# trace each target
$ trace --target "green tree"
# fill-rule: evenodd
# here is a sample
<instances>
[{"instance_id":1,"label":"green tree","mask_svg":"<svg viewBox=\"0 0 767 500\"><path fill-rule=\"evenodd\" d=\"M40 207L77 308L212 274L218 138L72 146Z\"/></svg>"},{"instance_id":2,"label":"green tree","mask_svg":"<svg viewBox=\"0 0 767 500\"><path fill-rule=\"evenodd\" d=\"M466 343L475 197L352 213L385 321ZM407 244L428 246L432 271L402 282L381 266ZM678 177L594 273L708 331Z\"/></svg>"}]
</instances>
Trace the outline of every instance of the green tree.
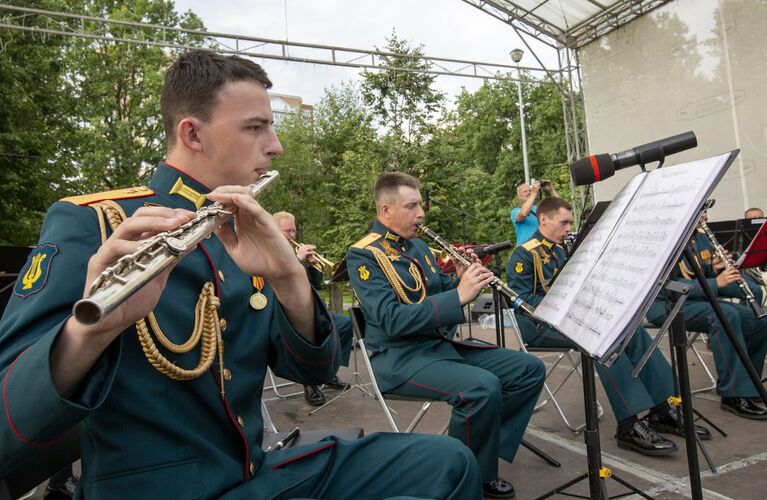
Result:
<instances>
[{"instance_id":1,"label":"green tree","mask_svg":"<svg viewBox=\"0 0 767 500\"><path fill-rule=\"evenodd\" d=\"M4 33L3 49L0 53L0 91L4 102L0 113L0 186L3 202L0 211L0 242L12 244L30 244L34 242L46 207L60 196L142 183L165 152L159 109L159 101L163 72L170 61L170 52L162 48L92 39L46 35L9 30ZM205 30L202 22L192 11L179 16L175 11L172 1L78 0L14 0L15 4L48 10L74 12L95 17ZM157 36L154 29L122 27L89 21L82 26L72 19L70 28L111 36L152 40ZM203 38L167 31L165 41L201 45ZM47 26L42 16L24 16L25 25Z\"/></svg>"},{"instance_id":2,"label":"green tree","mask_svg":"<svg viewBox=\"0 0 767 500\"><path fill-rule=\"evenodd\" d=\"M64 48L63 40L36 33L5 31L3 35L0 65L0 143L0 244L29 245L35 241L43 215L50 202L65 193L69 186L67 180L74 176L75 171L69 151L75 126L70 118L72 112L71 85L66 76L67 68L60 56ZM40 9L50 8L50 1L11 1L10 3ZM26 19L27 25L43 27L43 20L37 17Z\"/></svg>"},{"instance_id":3,"label":"green tree","mask_svg":"<svg viewBox=\"0 0 767 500\"><path fill-rule=\"evenodd\" d=\"M379 125L386 130L384 144L389 153L389 161L392 169L410 171L418 157L418 149L413 147L422 144L434 129L432 120L443 104L444 94L431 88L436 76L420 72L430 67L423 59L423 46L411 47L407 41L398 39L394 30L387 40L385 51L391 55L380 56L380 64L389 68L373 72L367 71L363 72L362 94L365 104L369 106Z\"/></svg>"},{"instance_id":4,"label":"green tree","mask_svg":"<svg viewBox=\"0 0 767 500\"><path fill-rule=\"evenodd\" d=\"M170 62L169 54L161 47L85 39L70 42L66 55L71 80L78 82L76 87L77 109L79 128L80 183L84 190L92 191L142 183L150 177L157 162L164 157L165 149L163 128L159 110L164 71ZM199 30L205 30L201 21L191 10L181 16L175 12L173 1L140 0L135 2L107 0L90 0L83 5L84 13L96 17ZM153 39L156 35L152 30L114 26L112 35L119 37L124 35ZM201 39L168 31L165 35L168 42L202 45Z\"/></svg>"}]
</instances>

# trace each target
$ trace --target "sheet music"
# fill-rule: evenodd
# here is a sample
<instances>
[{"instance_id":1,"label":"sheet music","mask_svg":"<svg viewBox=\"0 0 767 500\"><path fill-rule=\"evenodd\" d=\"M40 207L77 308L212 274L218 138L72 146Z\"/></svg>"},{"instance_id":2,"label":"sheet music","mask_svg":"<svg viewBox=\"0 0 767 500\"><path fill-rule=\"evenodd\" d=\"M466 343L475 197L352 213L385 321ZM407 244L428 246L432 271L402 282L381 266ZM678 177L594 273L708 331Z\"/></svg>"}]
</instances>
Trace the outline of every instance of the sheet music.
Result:
<instances>
[{"instance_id":1,"label":"sheet music","mask_svg":"<svg viewBox=\"0 0 767 500\"><path fill-rule=\"evenodd\" d=\"M536 314L545 313L548 321L553 324L558 324L562 321L575 300L577 300L579 289L577 285L583 282L601 254L620 217L624 212L628 204L634 197L646 174L639 174L630 180L612 201L583 242L567 262L566 266L561 270L556 280L555 285L561 282L561 286L553 286L549 291L544 299L536 308Z\"/></svg>"},{"instance_id":2,"label":"sheet music","mask_svg":"<svg viewBox=\"0 0 767 500\"><path fill-rule=\"evenodd\" d=\"M626 328L634 322L649 293L654 289L675 249L717 181L728 163L731 152L717 157L659 169L635 176L624 188L586 239L563 269L560 276L536 310L537 315L558 326L563 333L595 357L602 357L625 333ZM568 269L574 262L574 269Z\"/></svg>"}]
</instances>

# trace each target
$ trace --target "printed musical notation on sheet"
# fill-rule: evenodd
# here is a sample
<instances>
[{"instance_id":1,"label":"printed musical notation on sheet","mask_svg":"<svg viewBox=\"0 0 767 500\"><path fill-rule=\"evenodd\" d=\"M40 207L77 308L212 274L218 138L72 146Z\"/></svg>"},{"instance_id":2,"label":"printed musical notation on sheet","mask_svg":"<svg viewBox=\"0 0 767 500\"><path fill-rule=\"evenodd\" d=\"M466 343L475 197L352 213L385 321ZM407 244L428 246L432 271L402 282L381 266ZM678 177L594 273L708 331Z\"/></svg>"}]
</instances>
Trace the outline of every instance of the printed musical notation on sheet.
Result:
<instances>
[{"instance_id":1,"label":"printed musical notation on sheet","mask_svg":"<svg viewBox=\"0 0 767 500\"><path fill-rule=\"evenodd\" d=\"M698 212L706 197L713 189L715 180L721 176L731 154L727 154L637 175L627 183L565 266L546 296L536 309L536 314L556 326L572 340L594 356L600 357L629 332L626 328L635 323L643 304L648 304L647 297L657 285L678 243L695 224Z\"/></svg>"}]
</instances>

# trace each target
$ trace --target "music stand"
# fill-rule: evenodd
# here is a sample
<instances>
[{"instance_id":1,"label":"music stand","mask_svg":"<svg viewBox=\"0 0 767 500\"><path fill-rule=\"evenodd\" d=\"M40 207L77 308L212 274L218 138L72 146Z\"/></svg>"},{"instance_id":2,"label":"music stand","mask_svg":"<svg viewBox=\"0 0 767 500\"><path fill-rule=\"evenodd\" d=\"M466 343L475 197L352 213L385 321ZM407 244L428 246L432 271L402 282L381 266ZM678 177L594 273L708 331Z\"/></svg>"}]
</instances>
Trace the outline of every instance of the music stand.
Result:
<instances>
[{"instance_id":1,"label":"music stand","mask_svg":"<svg viewBox=\"0 0 767 500\"><path fill-rule=\"evenodd\" d=\"M760 225L756 234L744 252L734 265L739 269L744 269L763 266L767 261L767 219L757 219L763 221Z\"/></svg>"},{"instance_id":2,"label":"music stand","mask_svg":"<svg viewBox=\"0 0 767 500\"><path fill-rule=\"evenodd\" d=\"M339 263L328 282L330 284L345 282L349 281L348 269L347 258L346 254L343 259Z\"/></svg>"},{"instance_id":3,"label":"music stand","mask_svg":"<svg viewBox=\"0 0 767 500\"><path fill-rule=\"evenodd\" d=\"M710 222L707 224L716 236L720 244L727 250L734 254L740 255L756 235L763 224L767 219L763 218L757 219L741 219L726 221Z\"/></svg>"}]
</instances>

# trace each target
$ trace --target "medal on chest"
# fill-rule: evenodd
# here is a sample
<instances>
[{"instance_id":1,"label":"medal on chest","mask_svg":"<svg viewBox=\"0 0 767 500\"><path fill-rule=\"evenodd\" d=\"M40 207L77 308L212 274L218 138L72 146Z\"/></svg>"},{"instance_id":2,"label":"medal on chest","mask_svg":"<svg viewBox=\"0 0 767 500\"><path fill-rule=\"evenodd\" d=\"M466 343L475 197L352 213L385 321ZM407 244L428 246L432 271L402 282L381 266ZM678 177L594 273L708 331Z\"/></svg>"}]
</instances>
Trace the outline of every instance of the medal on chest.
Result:
<instances>
[{"instance_id":1,"label":"medal on chest","mask_svg":"<svg viewBox=\"0 0 767 500\"><path fill-rule=\"evenodd\" d=\"M252 280L255 291L251 296L249 300L250 306L255 310L261 310L265 308L268 304L268 300L265 294L261 291L265 285L265 281L263 277L258 276L254 276Z\"/></svg>"}]
</instances>

